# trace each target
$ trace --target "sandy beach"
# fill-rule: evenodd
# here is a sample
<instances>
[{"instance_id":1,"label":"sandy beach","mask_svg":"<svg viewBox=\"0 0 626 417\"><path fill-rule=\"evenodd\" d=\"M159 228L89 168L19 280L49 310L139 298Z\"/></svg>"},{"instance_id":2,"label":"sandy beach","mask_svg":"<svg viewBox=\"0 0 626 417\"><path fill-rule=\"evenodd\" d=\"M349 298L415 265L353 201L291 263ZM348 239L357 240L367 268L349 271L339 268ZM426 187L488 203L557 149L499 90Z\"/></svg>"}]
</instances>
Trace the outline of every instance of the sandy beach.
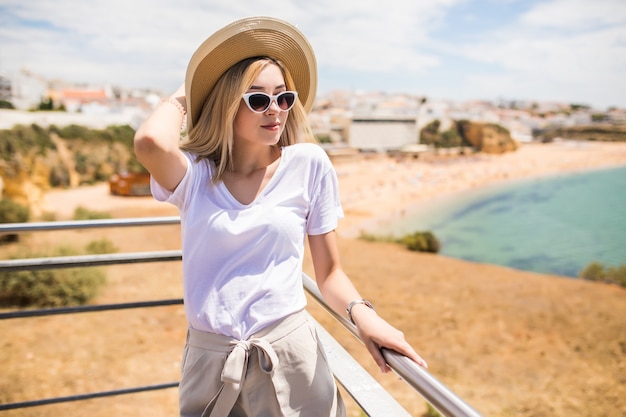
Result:
<instances>
[{"instance_id":1,"label":"sandy beach","mask_svg":"<svg viewBox=\"0 0 626 417\"><path fill-rule=\"evenodd\" d=\"M412 209L449 195L503 182L593 169L613 167L626 165L626 143L607 143L562 141L548 144L523 144L517 151L501 155L476 154L468 156L444 156L419 159L397 159L384 156L376 156L353 158L337 158L333 160L339 179L345 216L340 225L340 234L345 237L357 237L361 232L389 219L408 214Z\"/></svg>"}]
</instances>

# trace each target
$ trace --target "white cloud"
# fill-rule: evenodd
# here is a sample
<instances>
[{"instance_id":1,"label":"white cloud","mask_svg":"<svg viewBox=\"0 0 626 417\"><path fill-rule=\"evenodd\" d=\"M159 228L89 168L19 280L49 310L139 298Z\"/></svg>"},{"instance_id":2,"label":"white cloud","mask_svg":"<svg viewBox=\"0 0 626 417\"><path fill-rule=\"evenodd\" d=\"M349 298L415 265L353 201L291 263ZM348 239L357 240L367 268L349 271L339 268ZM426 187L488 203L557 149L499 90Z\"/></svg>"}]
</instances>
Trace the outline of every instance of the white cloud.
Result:
<instances>
[{"instance_id":1,"label":"white cloud","mask_svg":"<svg viewBox=\"0 0 626 417\"><path fill-rule=\"evenodd\" d=\"M417 70L438 64L436 57L420 52L417 46L426 39L429 22L442 14L442 9L454 3L454 0L422 2L403 0L386 9L377 1L368 0L360 2L359 7L335 1L318 1L302 6L294 2L281 2L258 0L251 2L231 2L217 6L207 6L206 2L128 1L98 1L79 2L64 6L62 1L33 0L28 2L8 1L4 3L18 18L32 22L47 22L49 26L45 29L21 26L22 38L17 42L7 42L7 61L18 58L30 65L40 67L43 59L41 48L48 49L46 56L57 56L59 61L70 62L78 66L74 72L99 73L96 67L100 64L112 65L130 58L143 61L148 65L186 60L200 42L216 29L237 18L257 14L273 15L294 22L306 33L317 52L320 65L364 72L389 71L403 67L409 70ZM11 38L5 32L0 38L4 43ZM46 66L50 72L57 66ZM72 68L67 68L68 73L72 74ZM5 28L10 32L16 28Z\"/></svg>"},{"instance_id":2,"label":"white cloud","mask_svg":"<svg viewBox=\"0 0 626 417\"><path fill-rule=\"evenodd\" d=\"M622 0L554 0L547 2L538 4L522 16L521 21L526 24L539 27L564 28L583 30L596 26L622 24L626 21L626 3Z\"/></svg>"},{"instance_id":3,"label":"white cloud","mask_svg":"<svg viewBox=\"0 0 626 417\"><path fill-rule=\"evenodd\" d=\"M214 31L235 19L252 15L271 15L293 22L305 33L316 51L320 73L350 74L345 86L356 85L358 80L367 78L371 90L380 90L391 86L415 84L416 77L424 87L444 85L440 74L446 74L456 80L466 80L462 94L484 97L548 95L606 104L626 105L626 87L623 75L626 71L626 3L622 0L565 0L535 1L511 24L501 27L480 25L481 11L490 5L501 7L501 3L478 3L474 0L396 0L392 2L361 0L357 5L336 0L296 1L245 0L214 3L203 0L96 0L77 2L66 0L1 0L0 5L0 72L26 67L47 77L60 77L74 81L110 82L124 85L173 89L181 82L189 58L197 46ZM446 43L433 34L446 25L449 14L456 7L463 7L473 19L471 34L461 23L452 27L460 42ZM465 65L451 66L450 59L461 59ZM527 4L511 1L512 7Z\"/></svg>"},{"instance_id":4,"label":"white cloud","mask_svg":"<svg viewBox=\"0 0 626 417\"><path fill-rule=\"evenodd\" d=\"M557 0L546 3L540 3L521 16L515 24L482 34L479 41L461 45L444 45L449 53L461 55L472 61L490 64L490 73L467 74L474 89L478 86L490 96L496 94L528 98L534 95L537 99L574 100L581 102L592 102L602 106L617 104L624 106L626 93L626 34L626 2L602 0L595 2ZM571 30L577 25L585 29ZM614 6L621 5L611 10L609 2ZM597 8L587 6L597 4Z\"/></svg>"}]
</instances>

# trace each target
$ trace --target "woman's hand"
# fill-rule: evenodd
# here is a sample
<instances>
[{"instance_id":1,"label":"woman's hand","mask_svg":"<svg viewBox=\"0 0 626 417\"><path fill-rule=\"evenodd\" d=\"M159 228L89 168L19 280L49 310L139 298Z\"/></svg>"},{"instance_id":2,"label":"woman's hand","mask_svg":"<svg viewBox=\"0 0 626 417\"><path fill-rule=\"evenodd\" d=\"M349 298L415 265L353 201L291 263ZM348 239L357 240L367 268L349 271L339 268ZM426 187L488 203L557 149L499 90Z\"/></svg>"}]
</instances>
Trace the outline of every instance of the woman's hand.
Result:
<instances>
[{"instance_id":1,"label":"woman's hand","mask_svg":"<svg viewBox=\"0 0 626 417\"><path fill-rule=\"evenodd\" d=\"M383 373L388 373L390 369L381 352L381 348L386 348L395 351L408 357L422 367L427 368L427 363L414 350L405 339L403 332L397 329L380 317L372 310L363 304L353 306L352 315L354 320L357 325L357 329L359 336Z\"/></svg>"}]
</instances>

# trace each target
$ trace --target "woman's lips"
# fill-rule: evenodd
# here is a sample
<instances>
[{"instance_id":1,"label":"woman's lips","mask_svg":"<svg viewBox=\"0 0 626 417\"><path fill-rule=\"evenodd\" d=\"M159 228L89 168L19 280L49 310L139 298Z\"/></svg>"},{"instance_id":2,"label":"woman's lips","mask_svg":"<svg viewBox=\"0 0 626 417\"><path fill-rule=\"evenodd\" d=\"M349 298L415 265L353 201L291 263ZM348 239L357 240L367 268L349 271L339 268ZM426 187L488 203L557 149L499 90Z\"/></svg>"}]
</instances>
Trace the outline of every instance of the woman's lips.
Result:
<instances>
[{"instance_id":1,"label":"woman's lips","mask_svg":"<svg viewBox=\"0 0 626 417\"><path fill-rule=\"evenodd\" d=\"M269 130L278 130L280 127L280 122L273 122L268 124L262 125L263 128Z\"/></svg>"}]
</instances>

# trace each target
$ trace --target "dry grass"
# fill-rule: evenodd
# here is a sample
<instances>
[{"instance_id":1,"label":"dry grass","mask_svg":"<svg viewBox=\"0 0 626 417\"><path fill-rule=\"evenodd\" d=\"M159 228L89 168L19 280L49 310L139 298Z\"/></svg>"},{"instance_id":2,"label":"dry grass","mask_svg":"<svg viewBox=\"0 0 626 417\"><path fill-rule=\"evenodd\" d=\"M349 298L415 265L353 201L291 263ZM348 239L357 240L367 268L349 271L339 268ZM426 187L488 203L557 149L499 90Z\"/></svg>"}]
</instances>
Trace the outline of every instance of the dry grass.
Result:
<instances>
[{"instance_id":1,"label":"dry grass","mask_svg":"<svg viewBox=\"0 0 626 417\"><path fill-rule=\"evenodd\" d=\"M344 268L364 295L375 304L379 313L405 332L408 340L429 363L431 373L485 416L501 417L578 416L626 417L626 290L618 287L467 262L434 255L412 253L397 245L352 240L348 230L342 238L340 229L340 243ZM0 321L0 403L19 401L177 381L186 325L181 306ZM108 285L94 303L108 303L181 297L180 263L150 263L107 267ZM177 390L160 391L4 412L2 417L47 416L127 416L141 414L156 416L177 416ZM156 227L35 233L26 237L31 246L71 244L79 248L91 241L106 238L116 243L121 252L180 248L179 226ZM176 215L174 208L145 199L110 198L104 186L58 194L57 211L65 219L79 203L92 209L109 210L114 217ZM425 401L394 374L381 375L361 344L349 335L312 301L308 309L415 417L425 413ZM357 208L370 208L350 186L348 174L342 180L347 196L348 227L359 223ZM14 248L7 246L0 247L0 258L5 258ZM311 276L313 272L308 256L303 270ZM350 416L360 416L358 409L350 403ZM347 171L350 166L342 165L339 172ZM396 192L386 202L403 194Z\"/></svg>"}]
</instances>

